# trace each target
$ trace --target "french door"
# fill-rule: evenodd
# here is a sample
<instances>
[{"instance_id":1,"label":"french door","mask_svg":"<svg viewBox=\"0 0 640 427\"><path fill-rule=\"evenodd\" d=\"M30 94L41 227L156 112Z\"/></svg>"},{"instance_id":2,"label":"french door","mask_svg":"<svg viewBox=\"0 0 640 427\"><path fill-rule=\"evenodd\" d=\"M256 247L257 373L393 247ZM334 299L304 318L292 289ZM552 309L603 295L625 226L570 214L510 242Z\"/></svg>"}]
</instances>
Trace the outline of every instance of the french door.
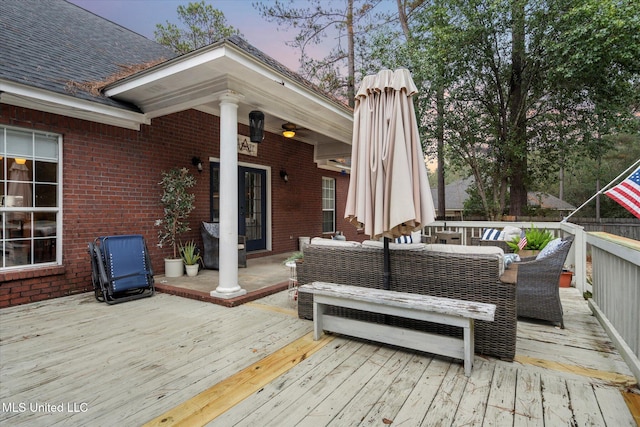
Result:
<instances>
[{"instance_id":1,"label":"french door","mask_svg":"<svg viewBox=\"0 0 640 427\"><path fill-rule=\"evenodd\" d=\"M266 198L267 190L266 170L242 166L238 166L238 234L246 236L247 251L254 251L266 249L267 245L266 232L266 216L267 202ZM212 222L219 222L219 191L220 187L219 176L219 163L211 162L211 202L210 206Z\"/></svg>"}]
</instances>

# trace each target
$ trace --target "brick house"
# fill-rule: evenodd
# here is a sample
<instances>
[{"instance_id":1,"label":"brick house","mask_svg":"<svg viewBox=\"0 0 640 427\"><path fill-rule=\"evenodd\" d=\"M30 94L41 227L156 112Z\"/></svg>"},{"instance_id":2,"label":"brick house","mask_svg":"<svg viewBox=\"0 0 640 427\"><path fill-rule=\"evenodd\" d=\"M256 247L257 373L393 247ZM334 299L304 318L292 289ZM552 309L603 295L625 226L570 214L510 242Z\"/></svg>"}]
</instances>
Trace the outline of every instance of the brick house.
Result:
<instances>
[{"instance_id":1,"label":"brick house","mask_svg":"<svg viewBox=\"0 0 640 427\"><path fill-rule=\"evenodd\" d=\"M62 0L0 1L0 44L4 53L0 66L0 209L1 219L0 308L92 290L87 244L98 236L120 234L143 234L148 244L155 273L162 274L169 248L158 248L155 221L162 216L159 181L163 170L187 166L196 178L196 208L190 217L191 232L181 238L200 242L199 222L215 221L233 237L242 234L248 236L248 258L296 251L299 236L330 236L339 229L350 239L363 240L354 227L343 220L347 190L353 112L347 106L315 90L313 86L240 38L233 37L181 56L150 40ZM264 140L258 144L249 142L249 111L264 112ZM237 282L237 264L221 259L220 278ZM296 136L287 139L281 131L292 123L296 125Z\"/></svg>"}]
</instances>

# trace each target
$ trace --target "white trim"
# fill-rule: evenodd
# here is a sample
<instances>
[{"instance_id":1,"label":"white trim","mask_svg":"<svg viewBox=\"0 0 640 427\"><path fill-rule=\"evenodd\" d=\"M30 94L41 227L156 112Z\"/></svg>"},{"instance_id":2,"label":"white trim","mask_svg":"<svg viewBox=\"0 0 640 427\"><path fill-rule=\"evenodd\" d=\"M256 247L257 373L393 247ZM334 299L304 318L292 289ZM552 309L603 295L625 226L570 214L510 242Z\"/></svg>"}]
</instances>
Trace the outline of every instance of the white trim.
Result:
<instances>
[{"instance_id":1,"label":"white trim","mask_svg":"<svg viewBox=\"0 0 640 427\"><path fill-rule=\"evenodd\" d=\"M39 269L54 266L61 266L63 261L64 242L63 235L63 196L64 192L63 181L63 135L57 132L52 132L29 128L0 124L0 128L5 130L0 135L0 140L6 137L6 130L31 134L32 144L35 135L44 135L50 137L56 137L58 146L58 150L56 162L57 168L56 197L58 201L57 206L53 207L30 207L29 211L33 212L56 213L56 234L55 238L56 244L56 259L55 261L4 267L0 260L0 271L15 271L27 268L34 268ZM29 239L32 244L34 240L33 234ZM35 159L35 152L30 155ZM0 157L0 163L4 161Z\"/></svg>"},{"instance_id":2,"label":"white trim","mask_svg":"<svg viewBox=\"0 0 640 427\"><path fill-rule=\"evenodd\" d=\"M348 119L352 119L353 112L339 104L285 76L229 42L225 41L221 43L208 46L170 60L140 72L107 86L104 93L110 97L116 97L130 91L162 79L223 58L227 58L246 68L287 88L295 93L310 99L314 99L320 108L327 109Z\"/></svg>"},{"instance_id":3,"label":"white trim","mask_svg":"<svg viewBox=\"0 0 640 427\"><path fill-rule=\"evenodd\" d=\"M59 151L58 156L58 195L59 199L58 204L58 211L57 234L56 263L58 265L62 265L63 261L64 243L63 233L64 213L64 208L63 203L64 197L63 178L64 174L63 171L64 167L63 158L63 136L58 133L58 147Z\"/></svg>"},{"instance_id":4,"label":"white trim","mask_svg":"<svg viewBox=\"0 0 640 427\"><path fill-rule=\"evenodd\" d=\"M295 93L308 98L315 98L320 107L329 110L350 120L353 120L353 112L346 107L331 100L311 89L302 85L294 80L288 78L282 74L273 70L245 52L232 45L233 49L227 57L267 78L288 88Z\"/></svg>"},{"instance_id":5,"label":"white trim","mask_svg":"<svg viewBox=\"0 0 640 427\"><path fill-rule=\"evenodd\" d=\"M126 92L154 82L160 79L171 76L217 59L219 59L225 56L223 49L222 52L218 51L219 46L213 46L215 49L209 49L203 48L162 63L134 74L134 75L115 82L109 85L105 89L105 95L109 97L114 97Z\"/></svg>"},{"instance_id":6,"label":"white trim","mask_svg":"<svg viewBox=\"0 0 640 427\"><path fill-rule=\"evenodd\" d=\"M238 166L241 166L256 169L265 170L266 172L266 210L266 251L272 251L272 185L271 187L272 170L271 166L238 161ZM209 159L209 163L215 162L219 164L221 159L211 156Z\"/></svg>"},{"instance_id":7,"label":"white trim","mask_svg":"<svg viewBox=\"0 0 640 427\"><path fill-rule=\"evenodd\" d=\"M322 192L321 196L322 206L322 215L323 213L330 210L324 208L324 199L325 180L333 182L333 209L331 210L333 213L333 231L326 231L322 230L322 234L331 234L337 232L337 222L338 218L337 207L337 181L335 177L322 176ZM322 223L323 228L324 226L324 216L323 214Z\"/></svg>"},{"instance_id":8,"label":"white trim","mask_svg":"<svg viewBox=\"0 0 640 427\"><path fill-rule=\"evenodd\" d=\"M150 118L143 114L114 107L103 105L93 101L84 100L71 96L66 96L53 92L33 87L0 80L0 102L8 104L66 116L135 130L139 130L141 124L150 124Z\"/></svg>"}]
</instances>

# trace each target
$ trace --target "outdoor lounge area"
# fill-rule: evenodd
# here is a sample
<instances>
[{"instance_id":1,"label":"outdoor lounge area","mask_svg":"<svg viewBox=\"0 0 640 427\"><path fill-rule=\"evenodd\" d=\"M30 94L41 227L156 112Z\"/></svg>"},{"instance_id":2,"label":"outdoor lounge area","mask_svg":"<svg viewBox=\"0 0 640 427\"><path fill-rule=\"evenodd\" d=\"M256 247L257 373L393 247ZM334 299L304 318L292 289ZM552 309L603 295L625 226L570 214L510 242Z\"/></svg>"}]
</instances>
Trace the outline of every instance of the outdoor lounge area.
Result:
<instances>
[{"instance_id":1,"label":"outdoor lounge area","mask_svg":"<svg viewBox=\"0 0 640 427\"><path fill-rule=\"evenodd\" d=\"M313 341L313 322L299 318L298 304L287 290L292 271L282 263L286 254L250 259L239 273L239 281L248 294L241 300L223 302L210 297L219 280L218 270L203 270L195 277L168 278L155 276L157 293L153 297L111 306L97 302L91 292L3 309L0 313L1 422L16 425L263 425L267 426L320 425L587 425L634 426L640 418L640 399L636 375L600 321L578 287L559 288L565 329L543 320L518 319L515 325L515 350L512 359L477 342L472 374L467 377L461 360L330 334ZM601 237L595 232L586 238L593 246L596 279L610 262L595 250L616 253L594 239ZM575 247L570 262L578 275L580 247ZM605 299L598 287L591 289L604 307ZM462 224L456 224L461 235L467 235Z\"/></svg>"},{"instance_id":2,"label":"outdoor lounge area","mask_svg":"<svg viewBox=\"0 0 640 427\"><path fill-rule=\"evenodd\" d=\"M636 424L631 408L638 408L638 394L624 392L638 387L635 378L576 288L560 289L564 311L565 330L543 322L518 320L516 351L513 363L476 353L472 375L466 378L461 361L329 334L319 341L312 341L312 322L298 318L296 306L285 290L233 308L159 292L154 297L111 306L96 302L91 292L2 310L0 343L2 423L38 425L188 425L250 426L337 425L589 425L632 426ZM251 269L280 282L288 280L289 272L276 257L266 261L251 260L241 274L251 274ZM199 273L215 287L215 270ZM182 286L195 289L198 285L184 277ZM159 287L172 285L160 275L156 278Z\"/></svg>"}]
</instances>

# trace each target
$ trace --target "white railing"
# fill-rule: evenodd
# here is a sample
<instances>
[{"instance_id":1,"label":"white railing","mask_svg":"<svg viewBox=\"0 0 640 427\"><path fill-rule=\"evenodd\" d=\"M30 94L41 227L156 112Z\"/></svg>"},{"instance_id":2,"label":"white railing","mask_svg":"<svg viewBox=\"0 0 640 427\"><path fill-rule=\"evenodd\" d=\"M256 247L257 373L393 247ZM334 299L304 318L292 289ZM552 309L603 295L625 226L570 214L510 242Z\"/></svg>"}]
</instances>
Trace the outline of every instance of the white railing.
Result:
<instances>
[{"instance_id":1,"label":"white railing","mask_svg":"<svg viewBox=\"0 0 640 427\"><path fill-rule=\"evenodd\" d=\"M574 234L574 241L564 266L574 272L573 285L582 292L591 292L593 297L588 300L591 309L636 377L640 382L640 243L635 240L617 236L603 232L585 232L583 227L567 222L533 222L536 228L549 230L557 237ZM459 244L471 245L471 239L482 235L483 228L501 229L508 225L526 229L532 226L532 222L463 221L439 221L426 226L423 232L426 236L434 237L438 232L446 231L452 232L445 236L455 236ZM587 280L587 253L591 253L592 280Z\"/></svg>"},{"instance_id":2,"label":"white railing","mask_svg":"<svg viewBox=\"0 0 640 427\"><path fill-rule=\"evenodd\" d=\"M590 307L620 352L638 380L640 380L640 242L603 232L593 232L587 234L587 242L590 246L591 251L593 272L593 297L589 301Z\"/></svg>"},{"instance_id":3,"label":"white railing","mask_svg":"<svg viewBox=\"0 0 640 427\"><path fill-rule=\"evenodd\" d=\"M587 271L586 234L581 226L567 222L529 222L525 221L519 222L479 221L437 221L426 227L423 233L428 236L434 236L437 231L450 231L460 233L461 241L461 245L471 245L471 239L475 237L481 237L484 228L492 228L501 229L508 225L525 229L531 228L532 224L539 229L546 229L553 233L555 237L563 237L566 235L574 235L574 242L565 262L565 267L574 272L573 281L574 286L582 292L591 291L591 286L587 281Z\"/></svg>"}]
</instances>

